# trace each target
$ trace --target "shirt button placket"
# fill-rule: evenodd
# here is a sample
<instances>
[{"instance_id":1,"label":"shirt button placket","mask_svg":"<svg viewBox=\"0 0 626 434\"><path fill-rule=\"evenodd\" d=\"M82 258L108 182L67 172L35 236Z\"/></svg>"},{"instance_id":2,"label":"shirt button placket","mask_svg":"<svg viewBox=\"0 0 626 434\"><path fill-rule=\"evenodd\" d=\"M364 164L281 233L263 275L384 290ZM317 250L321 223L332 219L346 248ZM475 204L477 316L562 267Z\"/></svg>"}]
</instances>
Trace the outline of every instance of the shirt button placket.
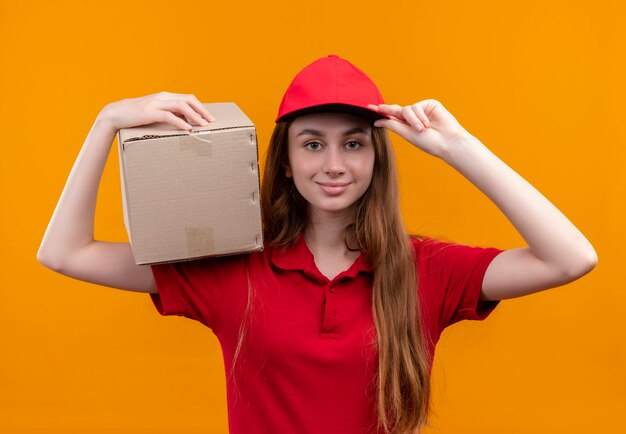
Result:
<instances>
[{"instance_id":1,"label":"shirt button placket","mask_svg":"<svg viewBox=\"0 0 626 434\"><path fill-rule=\"evenodd\" d=\"M336 282L329 282L325 285L326 289L326 297L324 307L324 314L322 328L321 333L339 333L339 325L337 322L337 300L334 294L336 290Z\"/></svg>"}]
</instances>

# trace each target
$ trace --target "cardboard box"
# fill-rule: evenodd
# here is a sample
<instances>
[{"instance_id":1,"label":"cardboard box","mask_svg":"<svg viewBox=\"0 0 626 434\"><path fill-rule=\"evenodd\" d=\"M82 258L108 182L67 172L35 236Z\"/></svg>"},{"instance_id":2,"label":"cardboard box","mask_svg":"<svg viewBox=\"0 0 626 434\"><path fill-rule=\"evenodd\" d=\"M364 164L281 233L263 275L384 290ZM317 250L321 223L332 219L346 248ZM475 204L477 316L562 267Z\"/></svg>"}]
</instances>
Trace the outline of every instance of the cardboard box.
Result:
<instances>
[{"instance_id":1,"label":"cardboard box","mask_svg":"<svg viewBox=\"0 0 626 434\"><path fill-rule=\"evenodd\" d=\"M190 260L210 256L259 251L263 249L257 138L255 126L234 102L203 103L216 120L205 126L196 126L190 131L179 130L167 123L157 123L119 130L118 137L124 220L136 264L143 265Z\"/></svg>"}]
</instances>

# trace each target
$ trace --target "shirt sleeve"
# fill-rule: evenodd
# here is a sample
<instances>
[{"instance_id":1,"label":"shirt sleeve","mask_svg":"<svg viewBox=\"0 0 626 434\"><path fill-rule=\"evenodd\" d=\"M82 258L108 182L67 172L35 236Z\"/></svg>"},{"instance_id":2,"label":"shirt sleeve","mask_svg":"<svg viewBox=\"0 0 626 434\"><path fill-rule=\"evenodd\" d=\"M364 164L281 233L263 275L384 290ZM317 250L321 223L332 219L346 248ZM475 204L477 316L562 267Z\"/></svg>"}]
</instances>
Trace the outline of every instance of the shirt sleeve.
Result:
<instances>
[{"instance_id":1,"label":"shirt sleeve","mask_svg":"<svg viewBox=\"0 0 626 434\"><path fill-rule=\"evenodd\" d=\"M173 263L152 264L151 268L158 293L150 293L151 299L158 312L162 315L177 315L198 321L214 330L218 324L224 291L228 290L238 283L238 280L245 271L245 262L246 254L207 258Z\"/></svg>"},{"instance_id":2,"label":"shirt sleeve","mask_svg":"<svg viewBox=\"0 0 626 434\"><path fill-rule=\"evenodd\" d=\"M481 300L480 296L485 273L492 260L504 250L492 247L471 246L457 243L443 241L426 237L419 244L417 261L419 278L424 281L419 283L430 294L425 298L431 302L430 308L435 309L440 333L447 327L462 320L484 320L496 307L501 300Z\"/></svg>"}]
</instances>

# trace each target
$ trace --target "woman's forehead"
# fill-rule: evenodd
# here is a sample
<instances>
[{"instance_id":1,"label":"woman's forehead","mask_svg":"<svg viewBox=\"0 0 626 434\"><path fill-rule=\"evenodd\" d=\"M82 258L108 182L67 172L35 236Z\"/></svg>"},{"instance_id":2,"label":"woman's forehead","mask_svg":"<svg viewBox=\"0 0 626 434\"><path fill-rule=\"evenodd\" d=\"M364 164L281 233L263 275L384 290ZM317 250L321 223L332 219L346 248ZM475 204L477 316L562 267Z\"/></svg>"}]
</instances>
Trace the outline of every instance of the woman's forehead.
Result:
<instances>
[{"instance_id":1,"label":"woman's forehead","mask_svg":"<svg viewBox=\"0 0 626 434\"><path fill-rule=\"evenodd\" d=\"M290 135L299 135L303 130L316 131L327 131L331 133L338 131L355 130L360 129L366 133L370 133L370 124L365 118L355 115L347 113L325 112L320 113L313 113L299 116L292 121L290 128Z\"/></svg>"}]
</instances>

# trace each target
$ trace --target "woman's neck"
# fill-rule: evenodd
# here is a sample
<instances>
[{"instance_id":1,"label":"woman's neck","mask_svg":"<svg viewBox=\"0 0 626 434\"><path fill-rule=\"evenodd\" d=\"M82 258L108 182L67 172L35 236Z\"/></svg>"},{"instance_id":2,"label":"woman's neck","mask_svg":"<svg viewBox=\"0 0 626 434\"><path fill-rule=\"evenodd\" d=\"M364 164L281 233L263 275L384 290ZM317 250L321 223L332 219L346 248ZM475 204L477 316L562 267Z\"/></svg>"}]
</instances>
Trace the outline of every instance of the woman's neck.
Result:
<instances>
[{"instance_id":1,"label":"woman's neck","mask_svg":"<svg viewBox=\"0 0 626 434\"><path fill-rule=\"evenodd\" d=\"M345 245L344 240L345 229L353 220L353 213L350 209L342 213L331 213L317 210L310 213L309 224L305 231L305 239L309 248L313 253L324 254L333 254L343 256L349 253Z\"/></svg>"},{"instance_id":2,"label":"woman's neck","mask_svg":"<svg viewBox=\"0 0 626 434\"><path fill-rule=\"evenodd\" d=\"M337 275L351 267L358 258L361 253L357 251L350 251L346 246L344 240L345 228L354 221L354 217L351 210L341 213L327 213L318 211L314 214L310 214L309 223L304 235L306 243L313 256L315 264L320 272L330 280L334 279Z\"/></svg>"}]
</instances>

